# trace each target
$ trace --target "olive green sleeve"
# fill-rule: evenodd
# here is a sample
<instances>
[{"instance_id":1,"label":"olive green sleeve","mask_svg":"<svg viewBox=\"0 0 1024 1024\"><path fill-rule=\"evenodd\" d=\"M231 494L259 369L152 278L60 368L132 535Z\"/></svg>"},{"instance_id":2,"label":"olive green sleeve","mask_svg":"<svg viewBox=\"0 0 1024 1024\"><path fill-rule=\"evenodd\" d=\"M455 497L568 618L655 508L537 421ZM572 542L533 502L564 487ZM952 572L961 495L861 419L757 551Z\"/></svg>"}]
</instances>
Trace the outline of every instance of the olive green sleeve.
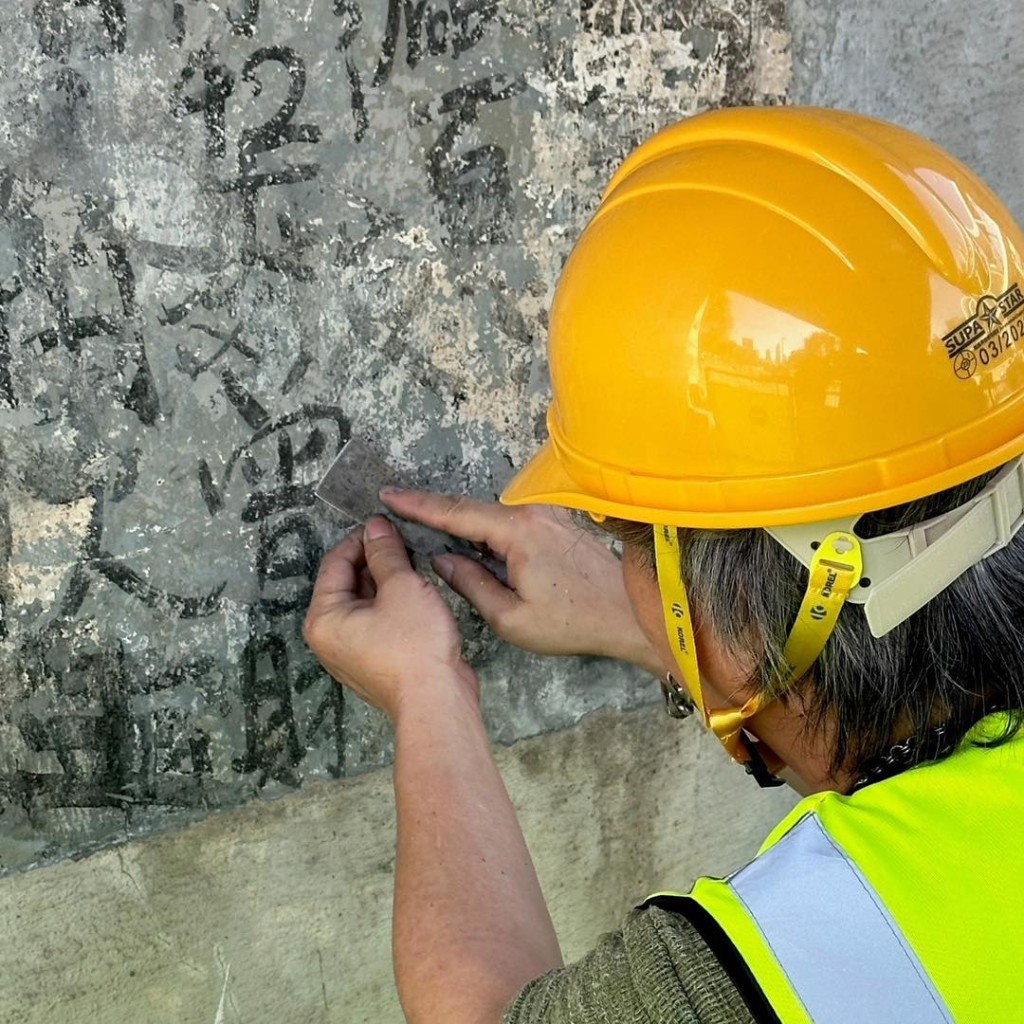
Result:
<instances>
[{"instance_id":1,"label":"olive green sleeve","mask_svg":"<svg viewBox=\"0 0 1024 1024\"><path fill-rule=\"evenodd\" d=\"M621 931L605 934L594 949L577 963L542 976L525 987L505 1013L504 1024L752 1024L753 1019L723 967L691 924L682 916L654 907L631 911Z\"/></svg>"}]
</instances>

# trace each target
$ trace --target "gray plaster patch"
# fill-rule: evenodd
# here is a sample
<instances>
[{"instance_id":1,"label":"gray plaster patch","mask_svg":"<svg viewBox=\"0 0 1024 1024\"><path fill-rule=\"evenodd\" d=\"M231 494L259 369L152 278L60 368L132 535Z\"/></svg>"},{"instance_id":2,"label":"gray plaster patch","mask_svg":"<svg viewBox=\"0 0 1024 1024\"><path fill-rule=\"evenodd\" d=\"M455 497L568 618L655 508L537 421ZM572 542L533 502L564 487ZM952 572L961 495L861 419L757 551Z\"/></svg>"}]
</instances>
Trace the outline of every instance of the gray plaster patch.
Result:
<instances>
[{"instance_id":1,"label":"gray plaster patch","mask_svg":"<svg viewBox=\"0 0 1024 1024\"><path fill-rule=\"evenodd\" d=\"M793 73L792 102L849 109L890 120L928 136L969 164L988 181L1019 220L1024 220L1024 111L1019 84L1024 71L1024 52L1019 44L1024 28L1024 9L1017 0L972 1L952 4L942 0L902 0L896 5L859 0L787 0L785 19L792 36Z\"/></svg>"},{"instance_id":2,"label":"gray plaster patch","mask_svg":"<svg viewBox=\"0 0 1024 1024\"><path fill-rule=\"evenodd\" d=\"M778 0L608 3L586 0L576 8L550 0L209 2L205 0L19 0L0 11L0 137L0 524L0 866L4 870L119 839L263 795L386 763L392 754L386 723L330 682L303 646L299 627L319 557L345 526L313 505L312 486L351 432L366 435L423 484L493 497L542 436L546 402L545 313L558 271L616 163L643 137L686 114L725 103L784 101L789 63ZM565 726L596 707L630 707L655 697L650 679L609 662L543 661L504 648L465 607L459 610L468 654L483 676L487 721L501 742Z\"/></svg>"}]
</instances>

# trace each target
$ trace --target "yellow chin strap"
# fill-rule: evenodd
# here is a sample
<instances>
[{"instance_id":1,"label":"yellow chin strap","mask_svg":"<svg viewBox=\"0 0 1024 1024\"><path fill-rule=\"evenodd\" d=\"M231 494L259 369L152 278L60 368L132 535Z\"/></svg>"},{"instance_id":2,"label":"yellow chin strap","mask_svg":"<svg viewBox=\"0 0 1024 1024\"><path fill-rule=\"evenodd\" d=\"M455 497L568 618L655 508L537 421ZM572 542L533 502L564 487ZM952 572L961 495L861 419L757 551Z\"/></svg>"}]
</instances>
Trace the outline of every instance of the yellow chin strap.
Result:
<instances>
[{"instance_id":1,"label":"yellow chin strap","mask_svg":"<svg viewBox=\"0 0 1024 1024\"><path fill-rule=\"evenodd\" d=\"M708 709L703 696L690 607L681 571L681 553L676 526L654 525L657 572L668 639L687 690L703 716L706 725L717 737L734 760L761 770L751 770L762 784L780 764L763 771L764 765L744 734L744 723L771 701L768 697L754 696L740 708ZM839 611L862 576L863 559L860 541L852 532L835 532L826 537L815 552L810 567L807 588L783 651L784 662L773 690L778 695L804 676L820 655L838 620Z\"/></svg>"}]
</instances>

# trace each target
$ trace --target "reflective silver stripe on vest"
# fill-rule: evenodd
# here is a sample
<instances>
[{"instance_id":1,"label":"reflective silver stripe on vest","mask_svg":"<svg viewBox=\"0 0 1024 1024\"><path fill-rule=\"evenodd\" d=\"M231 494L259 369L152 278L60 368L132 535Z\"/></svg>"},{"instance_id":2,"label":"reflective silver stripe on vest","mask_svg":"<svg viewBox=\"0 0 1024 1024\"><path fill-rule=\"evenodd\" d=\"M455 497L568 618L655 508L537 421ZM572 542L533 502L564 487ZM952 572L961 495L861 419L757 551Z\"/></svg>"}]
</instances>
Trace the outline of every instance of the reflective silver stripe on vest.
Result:
<instances>
[{"instance_id":1,"label":"reflective silver stripe on vest","mask_svg":"<svg viewBox=\"0 0 1024 1024\"><path fill-rule=\"evenodd\" d=\"M729 883L756 923L814 1024L859 1024L894 1021L903 1024L946 1024L954 1019L890 914L858 868L826 832L816 816L809 814L776 844L730 878Z\"/></svg>"}]
</instances>

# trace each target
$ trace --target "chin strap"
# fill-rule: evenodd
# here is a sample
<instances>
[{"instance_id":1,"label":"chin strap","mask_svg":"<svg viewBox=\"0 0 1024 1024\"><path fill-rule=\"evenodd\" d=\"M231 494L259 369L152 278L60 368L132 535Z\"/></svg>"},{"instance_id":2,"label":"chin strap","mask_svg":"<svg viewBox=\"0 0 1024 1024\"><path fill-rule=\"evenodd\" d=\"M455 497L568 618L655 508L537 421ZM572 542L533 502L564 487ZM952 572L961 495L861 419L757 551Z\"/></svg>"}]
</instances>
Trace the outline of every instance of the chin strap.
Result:
<instances>
[{"instance_id":1,"label":"chin strap","mask_svg":"<svg viewBox=\"0 0 1024 1024\"><path fill-rule=\"evenodd\" d=\"M681 553L677 527L666 525L653 526L658 580L668 638L687 690L704 718L705 725L714 733L733 759L743 764L762 786L780 784L774 774L784 763L765 747L763 755L744 730L744 723L804 676L820 655L837 622L839 611L862 577L863 567L861 543L852 531L838 531L828 534L817 547L811 560L807 588L783 651L783 661L768 695L756 694L739 708L709 709L704 701L691 610L681 570Z\"/></svg>"}]
</instances>

